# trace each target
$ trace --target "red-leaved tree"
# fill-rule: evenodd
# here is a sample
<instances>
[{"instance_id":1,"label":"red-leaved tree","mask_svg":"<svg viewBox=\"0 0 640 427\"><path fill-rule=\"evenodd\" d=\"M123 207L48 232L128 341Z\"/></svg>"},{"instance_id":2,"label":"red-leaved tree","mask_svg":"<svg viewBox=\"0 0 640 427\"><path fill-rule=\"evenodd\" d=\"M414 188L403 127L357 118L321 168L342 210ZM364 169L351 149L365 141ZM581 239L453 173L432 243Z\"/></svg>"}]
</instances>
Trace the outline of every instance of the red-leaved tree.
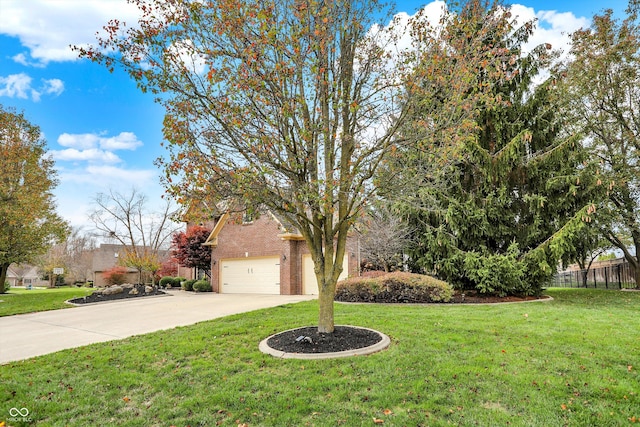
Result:
<instances>
[{"instance_id":1,"label":"red-leaved tree","mask_svg":"<svg viewBox=\"0 0 640 427\"><path fill-rule=\"evenodd\" d=\"M209 272L211 264L211 249L207 246L203 246L211 232L212 231L202 226L194 226L189 228L186 232L179 232L174 234L172 240L172 255L180 265L189 268L197 268Z\"/></svg>"},{"instance_id":2,"label":"red-leaved tree","mask_svg":"<svg viewBox=\"0 0 640 427\"><path fill-rule=\"evenodd\" d=\"M118 265L106 270L102 273L104 279L109 286L116 285L120 285L126 282L127 276L128 271L126 267Z\"/></svg>"}]
</instances>

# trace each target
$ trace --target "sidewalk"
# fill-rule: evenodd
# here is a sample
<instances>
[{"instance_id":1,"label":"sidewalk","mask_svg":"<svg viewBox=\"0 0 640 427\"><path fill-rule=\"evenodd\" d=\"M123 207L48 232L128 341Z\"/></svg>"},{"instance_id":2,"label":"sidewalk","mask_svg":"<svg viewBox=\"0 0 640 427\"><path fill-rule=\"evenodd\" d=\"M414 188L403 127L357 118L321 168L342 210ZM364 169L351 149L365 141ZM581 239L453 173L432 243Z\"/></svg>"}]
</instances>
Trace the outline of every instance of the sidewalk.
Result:
<instances>
[{"instance_id":1,"label":"sidewalk","mask_svg":"<svg viewBox=\"0 0 640 427\"><path fill-rule=\"evenodd\" d=\"M120 339L136 335L193 324L198 322L259 309L314 299L313 295L265 295L194 293L179 291L170 291L167 296L150 297L110 302L51 311L4 317L0 317L0 364L11 362L93 343Z\"/></svg>"}]
</instances>

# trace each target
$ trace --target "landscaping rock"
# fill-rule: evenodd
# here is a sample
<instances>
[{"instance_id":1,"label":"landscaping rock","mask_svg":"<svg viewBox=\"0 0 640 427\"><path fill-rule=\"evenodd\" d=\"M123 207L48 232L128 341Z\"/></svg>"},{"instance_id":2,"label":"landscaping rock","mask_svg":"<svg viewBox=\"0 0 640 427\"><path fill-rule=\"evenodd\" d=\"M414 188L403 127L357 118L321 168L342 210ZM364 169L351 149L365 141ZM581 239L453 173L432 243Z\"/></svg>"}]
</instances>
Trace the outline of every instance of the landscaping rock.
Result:
<instances>
[{"instance_id":1,"label":"landscaping rock","mask_svg":"<svg viewBox=\"0 0 640 427\"><path fill-rule=\"evenodd\" d=\"M134 285L133 289L129 289L118 287L122 290L118 293L108 293L112 291L113 286L109 288L107 293L97 290L92 294L85 297L77 298L70 300L71 303L81 304L101 302L131 298L138 298L156 295L165 295L165 292L153 287L145 287L145 285ZM151 288L151 292L147 292L147 288Z\"/></svg>"},{"instance_id":2,"label":"landscaping rock","mask_svg":"<svg viewBox=\"0 0 640 427\"><path fill-rule=\"evenodd\" d=\"M115 286L111 286L103 290L102 294L104 295L108 295L119 294L124 292L124 288L123 287L118 285L113 285Z\"/></svg>"},{"instance_id":3,"label":"landscaping rock","mask_svg":"<svg viewBox=\"0 0 640 427\"><path fill-rule=\"evenodd\" d=\"M154 287L150 286L145 286L145 293L151 293L155 291Z\"/></svg>"},{"instance_id":4,"label":"landscaping rock","mask_svg":"<svg viewBox=\"0 0 640 427\"><path fill-rule=\"evenodd\" d=\"M120 286L124 289L131 289L135 288L135 285L134 284L126 283L121 285Z\"/></svg>"}]
</instances>

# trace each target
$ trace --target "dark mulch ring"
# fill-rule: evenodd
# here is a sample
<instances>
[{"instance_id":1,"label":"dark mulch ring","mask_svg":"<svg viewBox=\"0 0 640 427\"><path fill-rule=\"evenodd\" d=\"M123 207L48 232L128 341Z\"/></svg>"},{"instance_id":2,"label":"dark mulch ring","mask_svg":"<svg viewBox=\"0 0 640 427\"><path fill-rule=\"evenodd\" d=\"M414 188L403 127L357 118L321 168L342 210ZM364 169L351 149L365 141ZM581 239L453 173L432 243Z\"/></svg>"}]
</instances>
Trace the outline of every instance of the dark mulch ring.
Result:
<instances>
[{"instance_id":1,"label":"dark mulch ring","mask_svg":"<svg viewBox=\"0 0 640 427\"><path fill-rule=\"evenodd\" d=\"M133 298L138 298L156 295L164 295L166 293L154 286L152 292L145 292L145 285L135 285L131 288L124 288L122 293L108 295L104 295L100 293L93 293L87 296L69 300L69 302L76 304L81 304L101 302ZM137 293L132 291L136 289Z\"/></svg>"},{"instance_id":2,"label":"dark mulch ring","mask_svg":"<svg viewBox=\"0 0 640 427\"><path fill-rule=\"evenodd\" d=\"M317 327L305 327L283 332L275 335L267 340L267 345L273 349L289 353L328 353L359 349L371 346L381 341L383 337L378 333L371 330L361 328L346 326L336 326L333 333L319 333Z\"/></svg>"}]
</instances>

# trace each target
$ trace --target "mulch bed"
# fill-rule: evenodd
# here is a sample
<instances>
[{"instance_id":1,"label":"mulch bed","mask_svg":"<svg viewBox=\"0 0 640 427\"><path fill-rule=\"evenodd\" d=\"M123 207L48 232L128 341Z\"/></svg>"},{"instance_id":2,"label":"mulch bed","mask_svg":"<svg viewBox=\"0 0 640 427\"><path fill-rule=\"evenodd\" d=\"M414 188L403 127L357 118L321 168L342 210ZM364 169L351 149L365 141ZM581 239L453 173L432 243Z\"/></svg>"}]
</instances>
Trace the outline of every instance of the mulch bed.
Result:
<instances>
[{"instance_id":1,"label":"mulch bed","mask_svg":"<svg viewBox=\"0 0 640 427\"><path fill-rule=\"evenodd\" d=\"M317 327L305 327L283 332L275 335L267 341L268 346L277 350L289 353L328 353L359 349L371 346L381 341L383 337L376 332L366 329L347 326L336 326L333 333L319 333Z\"/></svg>"},{"instance_id":2,"label":"mulch bed","mask_svg":"<svg viewBox=\"0 0 640 427\"><path fill-rule=\"evenodd\" d=\"M69 300L69 302L76 304L81 304L102 302L125 299L132 298L138 298L156 295L164 295L164 292L155 287L153 291L145 294L145 285L134 285L134 287L130 289L124 288L122 293L107 295L103 295L99 293L94 293L87 296ZM130 293L133 289L137 289L138 293Z\"/></svg>"}]
</instances>

